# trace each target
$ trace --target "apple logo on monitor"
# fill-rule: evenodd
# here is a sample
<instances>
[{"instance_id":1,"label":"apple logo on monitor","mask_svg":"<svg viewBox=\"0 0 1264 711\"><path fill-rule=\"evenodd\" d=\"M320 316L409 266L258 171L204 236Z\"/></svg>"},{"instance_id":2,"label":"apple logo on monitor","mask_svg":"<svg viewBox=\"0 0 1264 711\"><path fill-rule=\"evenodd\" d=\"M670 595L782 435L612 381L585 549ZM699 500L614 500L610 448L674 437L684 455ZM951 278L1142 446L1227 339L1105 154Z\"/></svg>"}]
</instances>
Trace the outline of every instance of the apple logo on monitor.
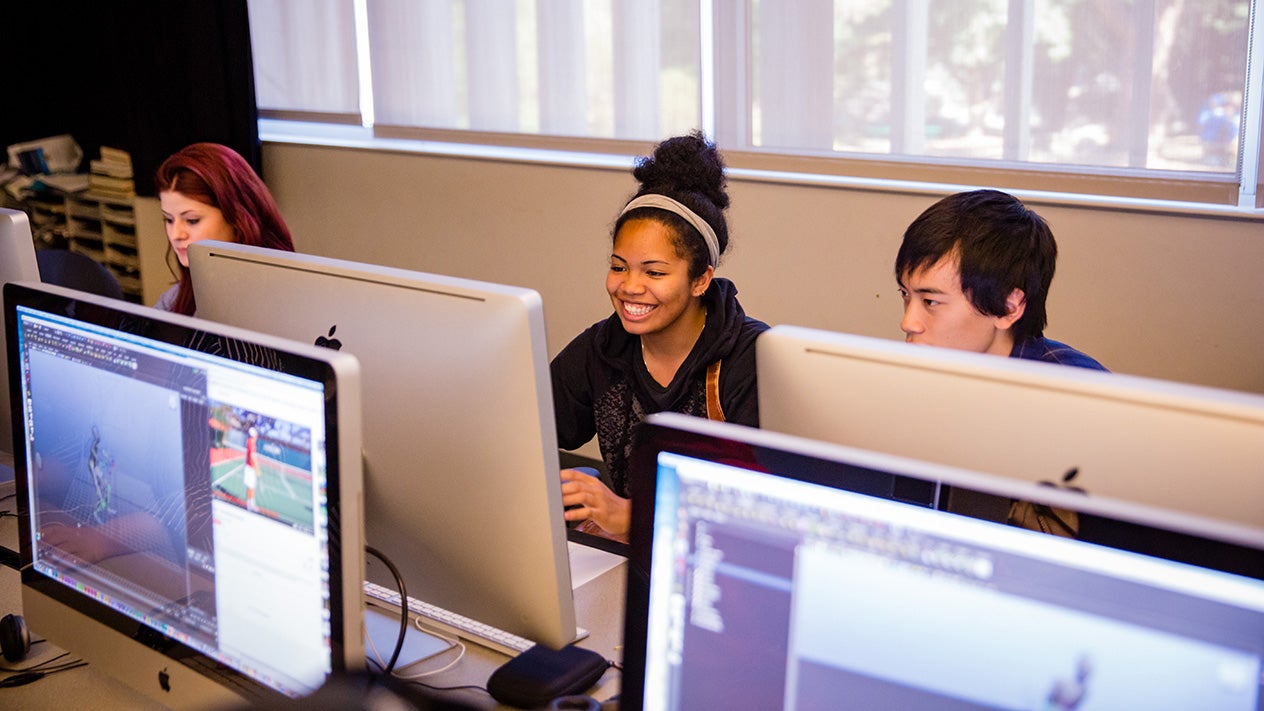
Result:
<instances>
[{"instance_id":1,"label":"apple logo on monitor","mask_svg":"<svg viewBox=\"0 0 1264 711\"><path fill-rule=\"evenodd\" d=\"M319 336L315 341L315 345L335 350L340 350L342 343L339 339L333 337L337 326L335 324L331 326L326 335Z\"/></svg>"}]
</instances>

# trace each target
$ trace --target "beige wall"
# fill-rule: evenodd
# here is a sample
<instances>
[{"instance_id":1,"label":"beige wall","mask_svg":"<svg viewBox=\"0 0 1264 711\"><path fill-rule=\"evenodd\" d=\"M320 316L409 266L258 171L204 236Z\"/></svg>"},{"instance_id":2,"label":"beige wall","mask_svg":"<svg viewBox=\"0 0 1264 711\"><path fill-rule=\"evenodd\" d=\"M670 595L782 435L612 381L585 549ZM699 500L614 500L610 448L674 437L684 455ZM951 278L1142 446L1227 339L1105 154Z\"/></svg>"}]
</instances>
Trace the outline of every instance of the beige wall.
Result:
<instances>
[{"instance_id":1,"label":"beige wall","mask_svg":"<svg viewBox=\"0 0 1264 711\"><path fill-rule=\"evenodd\" d=\"M270 143L264 146L264 174L293 232L297 249L315 254L530 287L544 298L551 355L585 326L610 314L603 284L611 221L636 186L627 169L590 168ZM1231 217L1163 214L1096 207L1035 204L1055 230L1061 255L1050 298L1048 335L1084 350L1119 372L1264 393L1264 278L1264 222ZM731 250L718 273L737 282L746 311L761 320L899 339L900 303L890 268L903 228L937 196L927 193L897 193L731 179Z\"/></svg>"}]
</instances>

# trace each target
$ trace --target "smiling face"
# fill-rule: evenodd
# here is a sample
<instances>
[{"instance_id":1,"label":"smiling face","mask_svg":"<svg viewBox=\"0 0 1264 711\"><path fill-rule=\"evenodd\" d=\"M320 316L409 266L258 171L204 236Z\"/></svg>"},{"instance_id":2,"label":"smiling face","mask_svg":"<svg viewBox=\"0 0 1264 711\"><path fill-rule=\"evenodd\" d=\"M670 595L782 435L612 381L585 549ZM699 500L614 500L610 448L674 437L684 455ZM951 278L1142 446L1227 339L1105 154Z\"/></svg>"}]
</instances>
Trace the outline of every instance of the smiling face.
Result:
<instances>
[{"instance_id":1,"label":"smiling face","mask_svg":"<svg viewBox=\"0 0 1264 711\"><path fill-rule=\"evenodd\" d=\"M181 265L188 267L187 247L192 243L205 240L236 241L233 228L224 218L220 209L195 200L175 191L162 191L160 197L161 208L167 235L173 249Z\"/></svg>"},{"instance_id":2,"label":"smiling face","mask_svg":"<svg viewBox=\"0 0 1264 711\"><path fill-rule=\"evenodd\" d=\"M981 313L962 290L958 264L955 256L949 254L930 266L901 275L900 288L904 303L904 315L900 325L908 342L999 355L1009 357L1014 344L1011 327L1022 314L1025 307L1022 290L1014 289L1007 300L1008 314L998 317Z\"/></svg>"},{"instance_id":3,"label":"smiling face","mask_svg":"<svg viewBox=\"0 0 1264 711\"><path fill-rule=\"evenodd\" d=\"M678 330L684 331L701 322L704 313L700 298L710 284L713 271L709 268L699 278L691 280L688 274L688 262L677 252L671 230L655 220L633 219L622 224L615 238L606 285L615 310L627 332L639 336L668 335Z\"/></svg>"}]
</instances>

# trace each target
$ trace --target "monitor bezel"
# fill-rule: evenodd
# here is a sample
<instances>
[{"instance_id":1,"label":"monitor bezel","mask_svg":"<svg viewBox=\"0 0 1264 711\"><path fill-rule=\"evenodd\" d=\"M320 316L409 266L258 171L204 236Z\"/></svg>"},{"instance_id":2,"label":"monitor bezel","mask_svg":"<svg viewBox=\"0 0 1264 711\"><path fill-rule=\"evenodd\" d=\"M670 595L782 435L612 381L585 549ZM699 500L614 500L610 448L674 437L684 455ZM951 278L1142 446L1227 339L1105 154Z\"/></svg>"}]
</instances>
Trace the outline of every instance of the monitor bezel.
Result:
<instances>
[{"instance_id":1,"label":"monitor bezel","mask_svg":"<svg viewBox=\"0 0 1264 711\"><path fill-rule=\"evenodd\" d=\"M37 282L41 279L29 217L24 211L8 208L0 208L0 285L10 282ZM4 403L4 409L0 413L0 464L12 465L10 459L13 454L13 431L11 414L7 407L9 396L9 381L7 375L7 362L0 360L0 403ZM0 354L5 351L6 335L0 329ZM4 486L11 486L11 483L0 483L0 491L7 493ZM3 296L0 294L0 309L4 306Z\"/></svg>"},{"instance_id":2,"label":"monitor bezel","mask_svg":"<svg viewBox=\"0 0 1264 711\"><path fill-rule=\"evenodd\" d=\"M188 254L200 316L296 339L321 337L333 322L343 350L358 353L354 327L368 330L369 310L380 322L364 337L382 348L360 355L366 402L380 405L365 415L367 542L389 557L399 569L412 597L547 646L561 648L583 634L576 622L566 523L564 519L543 302L538 292L529 288L321 256L208 240L191 245ZM464 380L448 373L457 364L479 363L478 395L451 396L449 384ZM428 451L420 449L422 422L441 430L459 430ZM430 403L425 414L386 418L387 402ZM518 412L512 423L494 425L469 413L471 407L486 409L494 405L498 421ZM351 290L372 289L374 299L356 310L348 306ZM368 577L372 582L394 587L384 570L369 560ZM386 433L401 421L414 430L388 439ZM455 444L458 450L451 467L435 466ZM398 472L382 470L383 460L409 463ZM374 510L385 492L391 494L388 511ZM442 394L427 377L445 378ZM408 364L407 372L394 376L396 363ZM320 313L319 327L303 325ZM385 338L380 323L388 323L393 333ZM385 447L394 450L389 456L373 455ZM409 338L416 349L402 349Z\"/></svg>"},{"instance_id":3,"label":"monitor bezel","mask_svg":"<svg viewBox=\"0 0 1264 711\"><path fill-rule=\"evenodd\" d=\"M761 428L988 473L1025 482L1060 482L1075 470L1074 485L1102 495L1209 518L1224 518L1245 526L1264 526L1264 477L1260 476L1264 452L1264 395L1140 376L985 354L780 323L762 334L756 346ZM962 501L976 513L992 506L990 502Z\"/></svg>"},{"instance_id":4,"label":"monitor bezel","mask_svg":"<svg viewBox=\"0 0 1264 711\"><path fill-rule=\"evenodd\" d=\"M5 362L16 366L20 355L16 333L19 308L177 346L223 343L225 339L268 349L276 358L273 369L322 383L325 389L326 453L326 483L329 500L330 650L331 676L356 671L364 667L361 584L364 556L360 498L361 474L359 466L360 410L357 361L352 357L268 336L47 284L21 281L4 285L4 325L9 337ZM225 701L278 702L290 697L153 628L34 570L27 441L22 420L21 368L11 366L9 408L13 411L22 599L29 627L65 649L75 652L146 695L168 705L196 707ZM114 652L134 655L135 666L111 657ZM84 622L101 626L114 635L81 628ZM86 639L106 647L80 651ZM154 670L152 675L139 675L133 666Z\"/></svg>"}]
</instances>

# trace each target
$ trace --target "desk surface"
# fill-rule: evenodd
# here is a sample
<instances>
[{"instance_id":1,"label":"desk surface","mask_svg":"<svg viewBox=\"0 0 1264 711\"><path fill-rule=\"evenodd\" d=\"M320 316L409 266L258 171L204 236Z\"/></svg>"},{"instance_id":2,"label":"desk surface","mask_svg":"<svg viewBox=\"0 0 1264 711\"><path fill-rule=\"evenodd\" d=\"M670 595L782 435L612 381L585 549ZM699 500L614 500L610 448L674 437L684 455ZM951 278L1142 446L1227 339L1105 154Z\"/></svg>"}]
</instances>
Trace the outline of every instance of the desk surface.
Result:
<instances>
[{"instance_id":1,"label":"desk surface","mask_svg":"<svg viewBox=\"0 0 1264 711\"><path fill-rule=\"evenodd\" d=\"M17 509L15 474L12 464L12 454L0 451L0 512L7 514L0 517L0 563L14 566L18 565L18 551L19 545L16 518L11 514L15 514Z\"/></svg>"},{"instance_id":2,"label":"desk surface","mask_svg":"<svg viewBox=\"0 0 1264 711\"><path fill-rule=\"evenodd\" d=\"M577 622L590 633L578 646L589 648L612 660L621 662L623 609L626 562L606 553L572 543L572 565L575 588L574 595ZM159 709L163 707L89 665L85 667L52 675L29 685L0 690L5 709L83 708L106 709ZM479 708L505 710L483 691L490 673L510 658L501 653L467 642L465 656L452 668L421 679L431 686L447 688L472 685L480 688L444 693L451 698ZM21 613L20 576L15 570L0 565L0 614ZM34 645L30 658L11 666L0 658L0 676L7 676L10 668L24 668L51 658L62 652L48 643ZM618 693L619 672L611 668L588 693L598 700L608 700ZM406 673L415 674L441 668L452 661L454 652L445 653L412 666ZM17 527L11 519L0 519L5 522L4 534ZM39 640L39 630L31 630L32 637Z\"/></svg>"}]
</instances>

